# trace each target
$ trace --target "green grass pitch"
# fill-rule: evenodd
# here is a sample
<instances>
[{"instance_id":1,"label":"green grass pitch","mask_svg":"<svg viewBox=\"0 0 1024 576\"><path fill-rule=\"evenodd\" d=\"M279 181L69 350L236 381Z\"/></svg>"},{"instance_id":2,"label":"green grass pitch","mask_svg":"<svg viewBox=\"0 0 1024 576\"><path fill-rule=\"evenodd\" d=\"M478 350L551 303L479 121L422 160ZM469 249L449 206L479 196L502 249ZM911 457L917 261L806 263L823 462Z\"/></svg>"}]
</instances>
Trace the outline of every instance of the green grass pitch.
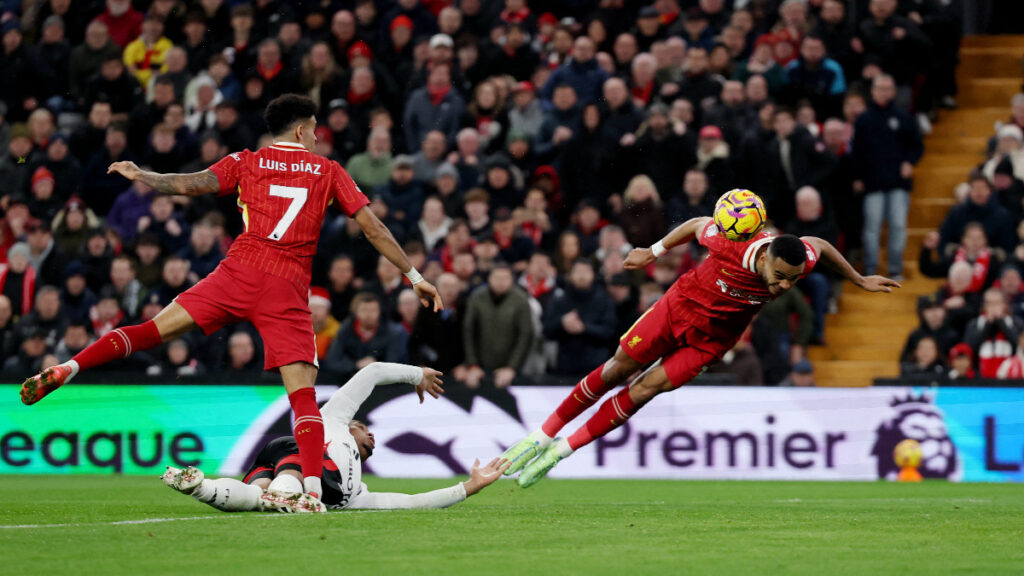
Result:
<instances>
[{"instance_id":1,"label":"green grass pitch","mask_svg":"<svg viewBox=\"0 0 1024 576\"><path fill-rule=\"evenodd\" d=\"M0 540L5 574L192 574L299 573L475 575L500 574L816 574L1024 574L1024 485L844 483L546 480L526 491L505 480L466 502L448 510L348 512L300 516L218 512L163 486L156 478L106 477L6 476L0 482ZM379 491L420 491L448 485L448 480L394 480L369 478L368 485Z\"/></svg>"}]
</instances>

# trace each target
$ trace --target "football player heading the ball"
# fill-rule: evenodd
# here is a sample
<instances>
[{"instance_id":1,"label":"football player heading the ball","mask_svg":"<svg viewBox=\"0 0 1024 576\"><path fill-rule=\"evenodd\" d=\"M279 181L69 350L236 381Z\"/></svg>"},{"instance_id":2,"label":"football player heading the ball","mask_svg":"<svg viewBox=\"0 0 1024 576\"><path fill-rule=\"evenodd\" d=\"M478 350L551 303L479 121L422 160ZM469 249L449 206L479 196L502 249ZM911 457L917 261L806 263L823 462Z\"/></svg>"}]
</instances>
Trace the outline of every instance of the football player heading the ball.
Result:
<instances>
[{"instance_id":1,"label":"football player heading the ball","mask_svg":"<svg viewBox=\"0 0 1024 576\"><path fill-rule=\"evenodd\" d=\"M870 292L889 292L900 284L886 277L860 275L831 244L817 237L776 236L762 230L743 240L743 229L732 228L731 235L739 239L732 242L711 218L703 217L684 222L651 247L634 249L625 260L626 269L642 269L669 250L695 239L709 250L709 258L677 280L662 298L646 311L621 338L614 356L582 379L540 428L507 450L502 457L511 463L506 475L522 470L518 484L527 488L541 479L562 459L619 426L657 395L681 387L720 359L733 346L763 305L789 290L800 279L810 273L819 260L861 288ZM738 223L755 222L758 231L763 221L763 203L750 191L732 191L723 196L714 210L718 221L725 201L739 208ZM554 439L563 427L646 365L651 365L631 383L602 404L595 415L568 438ZM757 219L741 212L745 210L760 210Z\"/></svg>"}]
</instances>

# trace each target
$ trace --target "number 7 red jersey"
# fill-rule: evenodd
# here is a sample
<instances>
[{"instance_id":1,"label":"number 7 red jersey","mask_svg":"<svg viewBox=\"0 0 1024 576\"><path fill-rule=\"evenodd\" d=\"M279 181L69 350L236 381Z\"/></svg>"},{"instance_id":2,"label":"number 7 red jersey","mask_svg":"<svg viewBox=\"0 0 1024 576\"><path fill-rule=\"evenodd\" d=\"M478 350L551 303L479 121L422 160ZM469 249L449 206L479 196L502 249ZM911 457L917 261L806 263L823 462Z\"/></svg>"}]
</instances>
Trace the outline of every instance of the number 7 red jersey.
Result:
<instances>
[{"instance_id":1,"label":"number 7 red jersey","mask_svg":"<svg viewBox=\"0 0 1024 576\"><path fill-rule=\"evenodd\" d=\"M370 202L347 173L338 163L308 151L298 143L280 142L253 152L247 150L229 154L210 168L218 178L222 196L236 191L245 229L233 243L226 258L253 267L270 274L308 285L310 281L312 260L315 254L323 220L329 205L335 200L348 217Z\"/></svg>"}]
</instances>

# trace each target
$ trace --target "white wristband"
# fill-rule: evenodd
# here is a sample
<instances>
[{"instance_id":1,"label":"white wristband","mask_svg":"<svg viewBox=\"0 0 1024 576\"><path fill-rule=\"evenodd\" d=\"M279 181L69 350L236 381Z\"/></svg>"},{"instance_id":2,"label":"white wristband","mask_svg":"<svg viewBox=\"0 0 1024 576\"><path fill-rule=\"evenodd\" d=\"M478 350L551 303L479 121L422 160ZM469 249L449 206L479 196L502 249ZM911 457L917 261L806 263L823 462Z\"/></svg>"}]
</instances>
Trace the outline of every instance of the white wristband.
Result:
<instances>
[{"instance_id":1,"label":"white wristband","mask_svg":"<svg viewBox=\"0 0 1024 576\"><path fill-rule=\"evenodd\" d=\"M659 257L666 253L667 250L661 240L652 245L650 248L655 258Z\"/></svg>"},{"instance_id":2,"label":"white wristband","mask_svg":"<svg viewBox=\"0 0 1024 576\"><path fill-rule=\"evenodd\" d=\"M404 273L405 277L409 280L412 285L415 285L419 283L424 281L423 277L418 271L415 267L412 267L409 272Z\"/></svg>"}]
</instances>

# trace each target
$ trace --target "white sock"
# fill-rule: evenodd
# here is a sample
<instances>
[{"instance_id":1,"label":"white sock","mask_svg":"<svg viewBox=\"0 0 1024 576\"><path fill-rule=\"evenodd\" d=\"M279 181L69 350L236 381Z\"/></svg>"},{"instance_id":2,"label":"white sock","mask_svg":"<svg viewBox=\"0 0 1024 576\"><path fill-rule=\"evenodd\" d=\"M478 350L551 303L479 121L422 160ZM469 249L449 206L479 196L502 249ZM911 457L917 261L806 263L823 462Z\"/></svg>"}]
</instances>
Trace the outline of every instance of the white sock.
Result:
<instances>
[{"instance_id":1,"label":"white sock","mask_svg":"<svg viewBox=\"0 0 1024 576\"><path fill-rule=\"evenodd\" d=\"M294 476L287 474L282 474L273 479L267 490L289 493L302 493L304 490L303 482Z\"/></svg>"},{"instance_id":2,"label":"white sock","mask_svg":"<svg viewBox=\"0 0 1024 576\"><path fill-rule=\"evenodd\" d=\"M529 436L534 442L538 442L540 449L543 449L550 445L553 440L553 438L549 436L540 428L532 432Z\"/></svg>"},{"instance_id":3,"label":"white sock","mask_svg":"<svg viewBox=\"0 0 1024 576\"><path fill-rule=\"evenodd\" d=\"M220 478L218 479L204 479L200 485L193 491L192 496L196 499L211 506L224 511L260 511L259 500L263 490L257 486L245 483L233 478Z\"/></svg>"},{"instance_id":4,"label":"white sock","mask_svg":"<svg viewBox=\"0 0 1024 576\"><path fill-rule=\"evenodd\" d=\"M65 383L69 382L78 374L80 370L80 366L75 360L71 359L63 364L71 369L71 373L65 381Z\"/></svg>"},{"instance_id":5,"label":"white sock","mask_svg":"<svg viewBox=\"0 0 1024 576\"><path fill-rule=\"evenodd\" d=\"M566 438L561 438L555 443L554 448L556 452L561 458L565 458L571 455L573 452Z\"/></svg>"},{"instance_id":6,"label":"white sock","mask_svg":"<svg viewBox=\"0 0 1024 576\"><path fill-rule=\"evenodd\" d=\"M302 492L307 493L314 493L319 497L323 497L321 478L309 476L311 477L304 477L303 482L303 488Z\"/></svg>"}]
</instances>

